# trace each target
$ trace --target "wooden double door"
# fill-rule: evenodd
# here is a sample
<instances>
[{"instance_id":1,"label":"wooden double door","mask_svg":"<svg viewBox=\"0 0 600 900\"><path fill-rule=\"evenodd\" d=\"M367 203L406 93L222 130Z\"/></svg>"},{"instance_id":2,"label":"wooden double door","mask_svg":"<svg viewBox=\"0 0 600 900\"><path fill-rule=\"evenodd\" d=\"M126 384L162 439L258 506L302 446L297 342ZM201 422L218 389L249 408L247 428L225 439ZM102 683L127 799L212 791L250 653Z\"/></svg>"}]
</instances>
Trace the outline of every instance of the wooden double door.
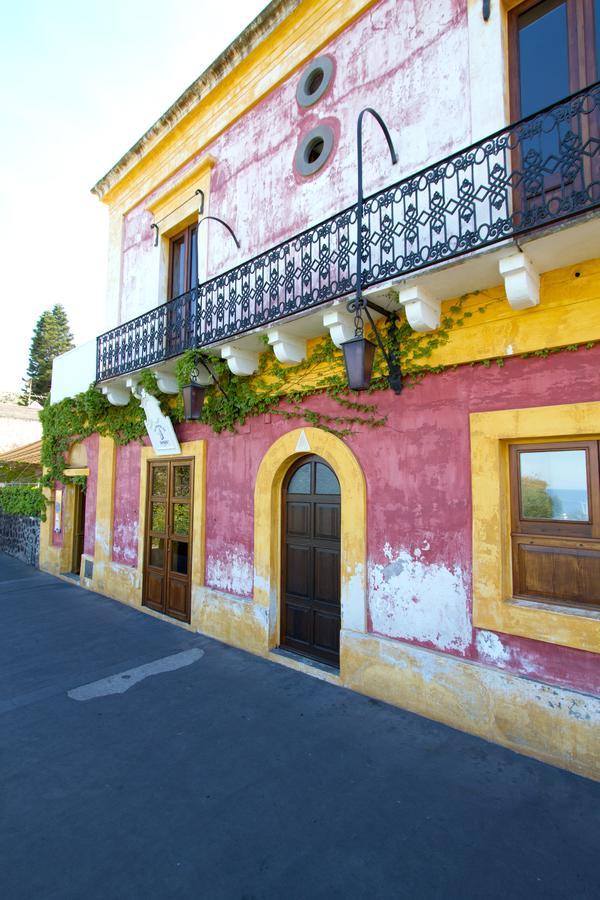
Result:
<instances>
[{"instance_id":1,"label":"wooden double door","mask_svg":"<svg viewBox=\"0 0 600 900\"><path fill-rule=\"evenodd\" d=\"M194 463L192 459L175 459L149 462L144 551L143 595L142 600L143 605L184 622L190 622Z\"/></svg>"},{"instance_id":2,"label":"wooden double door","mask_svg":"<svg viewBox=\"0 0 600 900\"><path fill-rule=\"evenodd\" d=\"M309 657L321 660L338 667L341 619L340 590L340 528L341 506L340 486L334 471L318 456L302 457L290 470L283 484L283 531L281 645Z\"/></svg>"}]
</instances>

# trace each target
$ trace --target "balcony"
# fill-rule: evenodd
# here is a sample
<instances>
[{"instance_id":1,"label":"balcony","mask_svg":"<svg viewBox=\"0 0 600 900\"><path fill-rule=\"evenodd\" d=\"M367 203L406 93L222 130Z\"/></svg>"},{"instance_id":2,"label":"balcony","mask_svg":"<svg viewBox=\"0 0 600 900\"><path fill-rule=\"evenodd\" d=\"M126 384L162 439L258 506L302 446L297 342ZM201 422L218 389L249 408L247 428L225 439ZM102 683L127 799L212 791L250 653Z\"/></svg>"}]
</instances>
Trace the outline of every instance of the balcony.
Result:
<instances>
[{"instance_id":1,"label":"balcony","mask_svg":"<svg viewBox=\"0 0 600 900\"><path fill-rule=\"evenodd\" d=\"M364 203L362 278L364 291L403 283L424 272L433 286L443 281L449 297L476 287L463 261L463 278L448 267L465 256L476 261L485 286L500 283L497 257L491 268L486 251L529 241L532 251L558 265L569 264L556 258L556 248L566 242L555 234L564 221L576 217L579 229L571 242L572 252L581 254L586 242L598 252L600 233L594 212L600 208L600 82L471 146L367 198ZM150 366L161 366L190 348L206 348L217 354L221 346L258 330L271 330L350 295L356 290L356 209L354 205L182 295L101 335L97 340L96 379L102 383ZM304 336L312 335L310 324L304 328Z\"/></svg>"}]
</instances>

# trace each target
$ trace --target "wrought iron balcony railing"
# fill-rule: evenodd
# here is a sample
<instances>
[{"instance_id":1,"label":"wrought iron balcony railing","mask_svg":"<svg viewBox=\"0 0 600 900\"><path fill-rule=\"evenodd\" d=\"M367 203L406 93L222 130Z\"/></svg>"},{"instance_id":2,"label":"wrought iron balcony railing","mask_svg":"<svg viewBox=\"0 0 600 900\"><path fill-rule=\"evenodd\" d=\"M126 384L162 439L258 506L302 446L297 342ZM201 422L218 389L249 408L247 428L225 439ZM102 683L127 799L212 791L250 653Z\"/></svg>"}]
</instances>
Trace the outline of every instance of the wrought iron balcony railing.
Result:
<instances>
[{"instance_id":1,"label":"wrought iron balcony railing","mask_svg":"<svg viewBox=\"0 0 600 900\"><path fill-rule=\"evenodd\" d=\"M367 198L364 203L362 277L364 287L412 274L433 265L600 207L600 82L475 144ZM352 206L182 295L100 336L97 342L97 377L99 381L158 363L194 347L204 347L351 294L356 288L356 206Z\"/></svg>"}]
</instances>

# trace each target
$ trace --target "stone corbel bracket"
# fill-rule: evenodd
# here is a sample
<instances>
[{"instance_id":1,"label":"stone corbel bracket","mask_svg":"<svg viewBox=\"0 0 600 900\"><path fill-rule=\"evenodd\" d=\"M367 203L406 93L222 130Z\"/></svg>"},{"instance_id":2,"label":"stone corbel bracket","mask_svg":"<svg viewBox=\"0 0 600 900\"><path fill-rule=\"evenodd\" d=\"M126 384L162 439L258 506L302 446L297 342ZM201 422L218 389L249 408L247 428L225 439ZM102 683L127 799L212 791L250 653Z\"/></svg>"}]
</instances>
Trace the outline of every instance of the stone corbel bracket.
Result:
<instances>
[{"instance_id":1,"label":"stone corbel bracket","mask_svg":"<svg viewBox=\"0 0 600 900\"><path fill-rule=\"evenodd\" d=\"M111 405L118 406L126 406L129 402L131 395L129 389L119 385L104 385L101 389L103 394L106 396Z\"/></svg>"},{"instance_id":2,"label":"stone corbel bracket","mask_svg":"<svg viewBox=\"0 0 600 900\"><path fill-rule=\"evenodd\" d=\"M332 341L336 347L340 348L343 343L351 339L355 336L355 328L353 316L342 308L329 308L323 315L323 325L329 330Z\"/></svg>"},{"instance_id":3,"label":"stone corbel bracket","mask_svg":"<svg viewBox=\"0 0 600 900\"><path fill-rule=\"evenodd\" d=\"M511 307L516 310L528 309L539 305L540 299L540 276L527 256L522 251L500 260L499 269L504 282L507 299Z\"/></svg>"},{"instance_id":4,"label":"stone corbel bracket","mask_svg":"<svg viewBox=\"0 0 600 900\"><path fill-rule=\"evenodd\" d=\"M221 357L226 360L230 370L234 375L243 376L249 376L253 374L258 370L259 364L259 353L251 351L239 349L233 344L228 344L221 347Z\"/></svg>"},{"instance_id":5,"label":"stone corbel bracket","mask_svg":"<svg viewBox=\"0 0 600 900\"><path fill-rule=\"evenodd\" d=\"M431 332L439 328L441 317L441 301L436 299L422 287L416 284L411 284L397 287L399 305L404 307L408 323L415 332Z\"/></svg>"},{"instance_id":6,"label":"stone corbel bracket","mask_svg":"<svg viewBox=\"0 0 600 900\"><path fill-rule=\"evenodd\" d=\"M157 371L154 372L156 378L158 387L161 392L167 394L178 394L179 388L177 379L173 374Z\"/></svg>"},{"instance_id":7,"label":"stone corbel bracket","mask_svg":"<svg viewBox=\"0 0 600 900\"><path fill-rule=\"evenodd\" d=\"M307 358L307 342L305 338L299 337L278 329L275 329L268 332L268 342L273 348L274 354L280 363L289 364L298 364Z\"/></svg>"}]
</instances>

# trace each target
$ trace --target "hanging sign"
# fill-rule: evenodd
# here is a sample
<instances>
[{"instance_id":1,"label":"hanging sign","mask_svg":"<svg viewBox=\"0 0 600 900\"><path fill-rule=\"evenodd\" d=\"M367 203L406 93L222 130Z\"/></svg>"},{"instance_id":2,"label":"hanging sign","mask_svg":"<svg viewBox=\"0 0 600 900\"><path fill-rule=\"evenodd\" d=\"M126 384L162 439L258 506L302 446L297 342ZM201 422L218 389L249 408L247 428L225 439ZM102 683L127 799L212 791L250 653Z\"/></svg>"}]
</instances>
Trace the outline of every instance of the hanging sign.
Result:
<instances>
[{"instance_id":1,"label":"hanging sign","mask_svg":"<svg viewBox=\"0 0 600 900\"><path fill-rule=\"evenodd\" d=\"M145 425L154 450L157 455L179 455L181 450L170 418L161 412L159 401L154 397L141 388L140 395L140 402L145 414Z\"/></svg>"},{"instance_id":2,"label":"hanging sign","mask_svg":"<svg viewBox=\"0 0 600 900\"><path fill-rule=\"evenodd\" d=\"M62 523L62 496L63 492L62 489L56 489L54 496L54 533L61 533Z\"/></svg>"}]
</instances>

